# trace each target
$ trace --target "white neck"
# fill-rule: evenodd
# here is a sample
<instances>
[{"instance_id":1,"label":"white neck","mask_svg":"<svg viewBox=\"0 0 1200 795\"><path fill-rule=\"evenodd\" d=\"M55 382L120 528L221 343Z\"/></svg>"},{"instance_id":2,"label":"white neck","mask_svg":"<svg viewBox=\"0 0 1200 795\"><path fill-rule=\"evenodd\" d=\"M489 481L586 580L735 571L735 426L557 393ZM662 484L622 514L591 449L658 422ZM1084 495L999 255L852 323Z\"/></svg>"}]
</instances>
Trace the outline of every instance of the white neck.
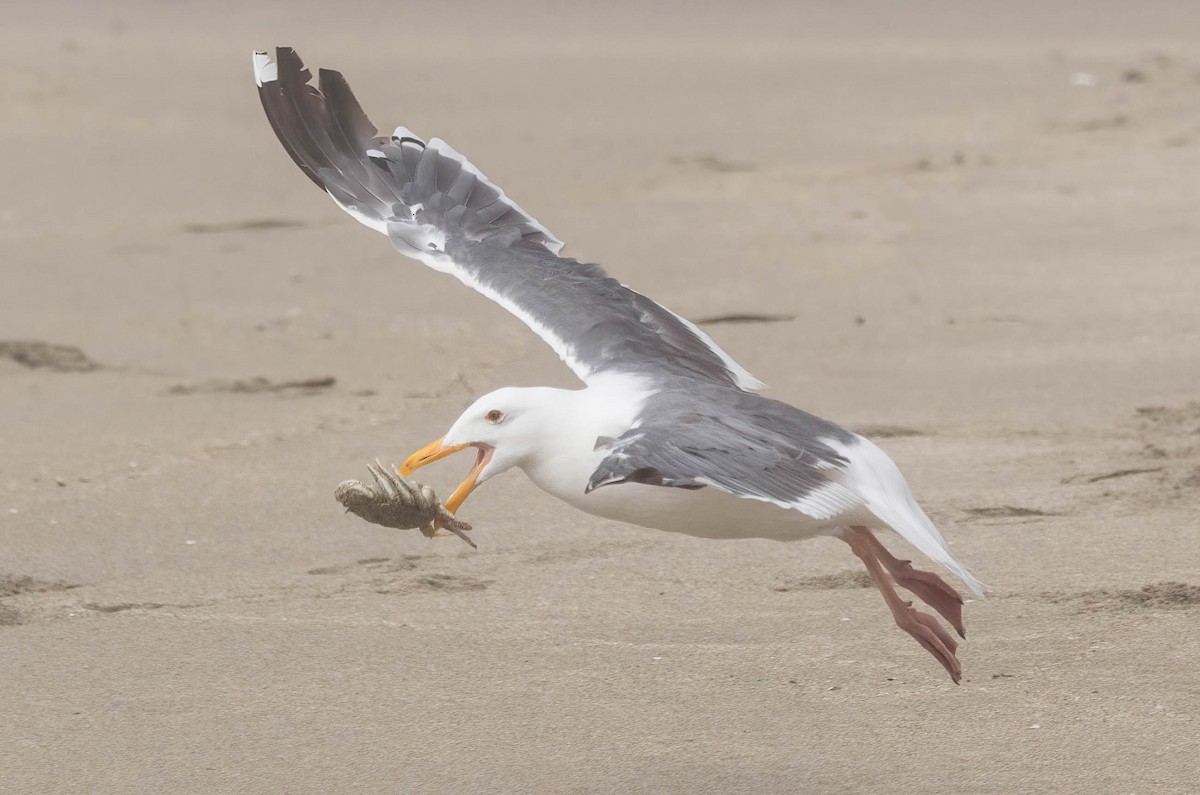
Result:
<instances>
[{"instance_id":1,"label":"white neck","mask_svg":"<svg viewBox=\"0 0 1200 795\"><path fill-rule=\"evenodd\" d=\"M578 390L555 390L555 397L546 401L544 412L545 444L539 446L539 451L517 465L541 488L564 501L577 504L584 495L584 489L600 461L607 455L607 451L595 449L598 437L617 437L629 430L639 413L648 391L638 379L626 376L593 379L586 388Z\"/></svg>"}]
</instances>

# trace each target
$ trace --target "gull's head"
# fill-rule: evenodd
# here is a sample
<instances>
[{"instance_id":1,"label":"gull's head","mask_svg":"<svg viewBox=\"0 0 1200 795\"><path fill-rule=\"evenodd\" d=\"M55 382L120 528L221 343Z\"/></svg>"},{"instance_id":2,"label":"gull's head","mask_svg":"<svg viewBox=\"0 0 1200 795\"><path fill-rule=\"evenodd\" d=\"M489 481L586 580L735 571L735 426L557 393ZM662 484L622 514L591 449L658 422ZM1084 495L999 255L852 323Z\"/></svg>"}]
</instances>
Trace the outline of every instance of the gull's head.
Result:
<instances>
[{"instance_id":1,"label":"gull's head","mask_svg":"<svg viewBox=\"0 0 1200 795\"><path fill-rule=\"evenodd\" d=\"M469 447L477 449L476 463L468 476L445 503L447 509L454 513L474 488L492 477L526 461L556 435L554 418L565 391L546 388L522 388L508 387L490 393L476 400L453 424L444 436L411 455L401 467L402 474L408 476L414 470Z\"/></svg>"}]
</instances>

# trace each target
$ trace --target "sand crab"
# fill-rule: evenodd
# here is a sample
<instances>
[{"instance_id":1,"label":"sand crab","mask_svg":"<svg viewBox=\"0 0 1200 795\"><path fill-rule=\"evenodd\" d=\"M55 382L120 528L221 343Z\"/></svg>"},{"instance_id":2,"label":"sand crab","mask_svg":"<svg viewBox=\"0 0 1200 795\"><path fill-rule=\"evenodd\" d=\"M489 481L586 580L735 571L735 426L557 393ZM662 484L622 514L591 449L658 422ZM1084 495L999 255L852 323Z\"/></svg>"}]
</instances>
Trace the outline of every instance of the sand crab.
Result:
<instances>
[{"instance_id":1,"label":"sand crab","mask_svg":"<svg viewBox=\"0 0 1200 795\"><path fill-rule=\"evenodd\" d=\"M368 468L374 478L377 489L352 479L342 482L335 490L335 498L350 512L371 523L397 529L418 529L427 537L445 536L449 533L456 535L473 548L478 547L464 532L470 530L472 525L456 518L439 499L431 487L407 479L393 466L385 467L376 459Z\"/></svg>"}]
</instances>

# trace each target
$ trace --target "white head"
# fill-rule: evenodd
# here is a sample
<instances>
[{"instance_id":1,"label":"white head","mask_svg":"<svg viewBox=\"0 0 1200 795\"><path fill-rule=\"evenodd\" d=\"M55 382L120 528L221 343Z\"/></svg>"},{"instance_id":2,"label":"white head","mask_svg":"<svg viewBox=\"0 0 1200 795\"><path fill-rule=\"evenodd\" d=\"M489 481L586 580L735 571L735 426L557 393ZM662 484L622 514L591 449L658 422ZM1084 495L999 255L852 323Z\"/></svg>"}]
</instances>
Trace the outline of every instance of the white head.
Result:
<instances>
[{"instance_id":1,"label":"white head","mask_svg":"<svg viewBox=\"0 0 1200 795\"><path fill-rule=\"evenodd\" d=\"M523 463L536 454L556 435L558 410L571 391L541 387L528 388L506 387L479 398L456 420L444 436L410 456L400 470L406 476L416 469L468 447L474 447L479 451L476 463L468 477L444 503L451 512L455 511L475 487L494 476Z\"/></svg>"}]
</instances>

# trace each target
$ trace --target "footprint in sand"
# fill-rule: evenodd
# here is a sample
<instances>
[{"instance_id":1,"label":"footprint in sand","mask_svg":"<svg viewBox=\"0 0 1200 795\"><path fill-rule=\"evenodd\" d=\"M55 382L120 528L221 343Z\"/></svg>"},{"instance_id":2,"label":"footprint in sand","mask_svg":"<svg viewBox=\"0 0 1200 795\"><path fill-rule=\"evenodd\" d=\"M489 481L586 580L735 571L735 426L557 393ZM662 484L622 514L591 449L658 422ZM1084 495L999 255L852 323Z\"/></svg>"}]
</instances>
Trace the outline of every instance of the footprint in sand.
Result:
<instances>
[{"instance_id":1,"label":"footprint in sand","mask_svg":"<svg viewBox=\"0 0 1200 795\"><path fill-rule=\"evenodd\" d=\"M0 626L14 626L28 623L31 617L29 613L4 602L4 600L26 594L48 594L60 592L80 587L79 585L56 581L41 580L25 575L0 574Z\"/></svg>"},{"instance_id":2,"label":"footprint in sand","mask_svg":"<svg viewBox=\"0 0 1200 795\"><path fill-rule=\"evenodd\" d=\"M90 358L79 347L50 343L34 340L0 340L0 359L7 359L30 369L43 369L59 372L87 372L101 369L101 365Z\"/></svg>"},{"instance_id":3,"label":"footprint in sand","mask_svg":"<svg viewBox=\"0 0 1200 795\"><path fill-rule=\"evenodd\" d=\"M419 561L435 558L419 555L408 555L397 558L367 558L348 564L309 569L306 573L315 576L338 576L338 592L355 591L369 591L386 595L412 593L422 591L466 592L486 590L492 581L461 575L430 573L414 578L403 576L421 567Z\"/></svg>"},{"instance_id":4,"label":"footprint in sand","mask_svg":"<svg viewBox=\"0 0 1200 795\"><path fill-rule=\"evenodd\" d=\"M822 590L870 588L874 585L867 571L845 570L834 574L819 575L787 581L771 589L777 592L787 592L795 590Z\"/></svg>"},{"instance_id":5,"label":"footprint in sand","mask_svg":"<svg viewBox=\"0 0 1200 795\"><path fill-rule=\"evenodd\" d=\"M1101 589L1072 593L1047 592L1041 595L1044 600L1053 603L1076 602L1081 610L1101 610L1126 611L1148 609L1190 609L1200 607L1200 586L1176 581L1163 581L1146 585L1139 589Z\"/></svg>"}]
</instances>

